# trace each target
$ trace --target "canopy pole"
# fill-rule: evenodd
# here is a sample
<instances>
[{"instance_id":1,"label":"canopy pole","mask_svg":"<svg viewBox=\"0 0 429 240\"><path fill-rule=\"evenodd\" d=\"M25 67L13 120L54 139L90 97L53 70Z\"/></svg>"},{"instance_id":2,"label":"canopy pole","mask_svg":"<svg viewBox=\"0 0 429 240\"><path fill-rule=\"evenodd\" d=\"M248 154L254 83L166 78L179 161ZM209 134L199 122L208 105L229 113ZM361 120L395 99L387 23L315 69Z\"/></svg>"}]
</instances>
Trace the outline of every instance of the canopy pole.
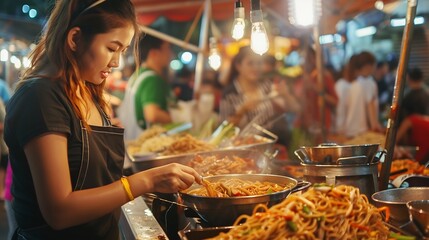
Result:
<instances>
[{"instance_id":1,"label":"canopy pole","mask_svg":"<svg viewBox=\"0 0 429 240\"><path fill-rule=\"evenodd\" d=\"M380 176L379 189L383 190L387 189L394 149L396 142L397 123L402 100L409 56L410 48L410 43L412 39L414 24L414 19L416 14L417 0L408 0L406 16L406 25L405 25L402 39L400 57L395 82L394 92L387 127L385 146L387 151L384 162L382 165Z\"/></svg>"},{"instance_id":2,"label":"canopy pole","mask_svg":"<svg viewBox=\"0 0 429 240\"><path fill-rule=\"evenodd\" d=\"M202 13L204 8L204 5L201 5L198 11L196 16L193 21L191 26L188 31L186 36L185 37L184 41L188 43L198 23L201 18Z\"/></svg>"},{"instance_id":3,"label":"canopy pole","mask_svg":"<svg viewBox=\"0 0 429 240\"><path fill-rule=\"evenodd\" d=\"M203 13L201 27L200 31L199 46L200 49L205 50L207 49L208 37L208 32L210 24L211 12L211 0L205 0L204 15ZM202 80L204 68L204 64L205 60L204 51L199 51L198 54L196 64L195 75L194 92L194 96L199 90Z\"/></svg>"},{"instance_id":4,"label":"canopy pole","mask_svg":"<svg viewBox=\"0 0 429 240\"><path fill-rule=\"evenodd\" d=\"M140 24L139 26L141 30L147 34L154 36L168 42L176 45L185 49L193 51L197 53L201 53L204 52L204 48L200 48L194 45L184 41L168 35L164 33L158 31L148 27Z\"/></svg>"}]
</instances>

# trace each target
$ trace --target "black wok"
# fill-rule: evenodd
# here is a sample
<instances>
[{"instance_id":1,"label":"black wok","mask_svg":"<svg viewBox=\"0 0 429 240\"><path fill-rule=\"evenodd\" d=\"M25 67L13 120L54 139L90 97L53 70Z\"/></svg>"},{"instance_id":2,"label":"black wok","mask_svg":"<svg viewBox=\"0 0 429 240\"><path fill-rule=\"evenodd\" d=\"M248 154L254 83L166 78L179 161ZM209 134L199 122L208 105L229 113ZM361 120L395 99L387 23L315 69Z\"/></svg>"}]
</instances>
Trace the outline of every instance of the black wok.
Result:
<instances>
[{"instance_id":1,"label":"black wok","mask_svg":"<svg viewBox=\"0 0 429 240\"><path fill-rule=\"evenodd\" d=\"M205 177L206 180L210 182L215 182L222 179L235 178L251 181L264 181L271 182L283 185L291 185L290 189L285 190L269 194L255 196L227 197L206 197L188 194L186 192L196 188L200 188L200 185L193 185L188 189L178 193L185 205L190 207L195 210L206 219L208 226L227 226L232 225L239 216L243 214L251 215L256 205L261 204L265 204L269 207L278 203L285 199L291 192L302 190L310 186L310 183L306 182L300 182L298 185L298 181L292 178L284 176L267 174L229 174L225 175L220 175Z\"/></svg>"}]
</instances>

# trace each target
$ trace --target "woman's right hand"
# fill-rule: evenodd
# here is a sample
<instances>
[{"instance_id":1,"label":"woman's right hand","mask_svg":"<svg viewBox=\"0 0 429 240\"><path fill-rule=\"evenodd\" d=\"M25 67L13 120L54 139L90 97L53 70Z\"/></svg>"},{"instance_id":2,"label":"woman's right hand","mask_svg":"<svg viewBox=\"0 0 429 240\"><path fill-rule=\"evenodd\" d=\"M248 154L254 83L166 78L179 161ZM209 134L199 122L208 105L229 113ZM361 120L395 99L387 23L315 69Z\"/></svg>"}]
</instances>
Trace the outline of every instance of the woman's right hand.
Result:
<instances>
[{"instance_id":1,"label":"woman's right hand","mask_svg":"<svg viewBox=\"0 0 429 240\"><path fill-rule=\"evenodd\" d=\"M182 190L189 188L194 182L201 184L201 176L192 168L181 164L175 163L170 164L154 168L153 168L140 173L144 174L142 181L146 184L148 189L144 192L175 193Z\"/></svg>"}]
</instances>

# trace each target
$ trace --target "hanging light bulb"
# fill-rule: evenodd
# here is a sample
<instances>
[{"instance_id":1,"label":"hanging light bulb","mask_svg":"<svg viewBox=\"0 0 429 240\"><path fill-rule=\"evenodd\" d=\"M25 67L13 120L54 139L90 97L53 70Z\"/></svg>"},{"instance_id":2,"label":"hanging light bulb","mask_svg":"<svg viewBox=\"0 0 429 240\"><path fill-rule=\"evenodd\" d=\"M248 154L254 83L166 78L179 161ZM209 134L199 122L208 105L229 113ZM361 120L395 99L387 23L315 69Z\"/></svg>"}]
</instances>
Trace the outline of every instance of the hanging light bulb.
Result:
<instances>
[{"instance_id":1,"label":"hanging light bulb","mask_svg":"<svg viewBox=\"0 0 429 240\"><path fill-rule=\"evenodd\" d=\"M260 8L260 0L252 0L252 8L250 12L250 18L252 23L251 36L251 49L256 53L260 55L261 55L268 51L269 47L269 42L268 38L263 22L262 12Z\"/></svg>"},{"instance_id":2,"label":"hanging light bulb","mask_svg":"<svg viewBox=\"0 0 429 240\"><path fill-rule=\"evenodd\" d=\"M383 10L384 6L384 2L380 0L375 1L375 5L374 3L375 8L379 10Z\"/></svg>"},{"instance_id":3,"label":"hanging light bulb","mask_svg":"<svg viewBox=\"0 0 429 240\"><path fill-rule=\"evenodd\" d=\"M210 39L210 45L209 43L210 51L208 61L209 64L212 69L216 71L220 68L221 64L221 57L218 51L216 38L212 37Z\"/></svg>"},{"instance_id":4,"label":"hanging light bulb","mask_svg":"<svg viewBox=\"0 0 429 240\"><path fill-rule=\"evenodd\" d=\"M241 1L239 0L237 0L235 4L234 15L234 20L232 29L231 34L232 32L232 37L236 40L243 38L245 29L245 13L243 5Z\"/></svg>"},{"instance_id":5,"label":"hanging light bulb","mask_svg":"<svg viewBox=\"0 0 429 240\"><path fill-rule=\"evenodd\" d=\"M289 12L289 20L293 25L303 27L311 27L315 25L319 21L322 11L321 0L289 0L288 4Z\"/></svg>"}]
</instances>

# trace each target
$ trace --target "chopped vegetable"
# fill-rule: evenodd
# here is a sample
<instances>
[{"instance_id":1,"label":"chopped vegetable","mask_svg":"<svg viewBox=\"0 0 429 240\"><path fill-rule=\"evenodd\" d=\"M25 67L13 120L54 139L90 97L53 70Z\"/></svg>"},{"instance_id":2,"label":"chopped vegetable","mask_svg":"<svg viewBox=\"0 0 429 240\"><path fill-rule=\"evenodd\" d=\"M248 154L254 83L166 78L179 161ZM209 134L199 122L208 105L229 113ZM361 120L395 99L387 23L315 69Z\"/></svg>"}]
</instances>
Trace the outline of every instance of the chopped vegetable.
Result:
<instances>
[{"instance_id":1,"label":"chopped vegetable","mask_svg":"<svg viewBox=\"0 0 429 240\"><path fill-rule=\"evenodd\" d=\"M366 226L358 224L359 223L353 222L349 224L351 225L349 226L356 228L360 230L364 230L365 231L370 232L370 228Z\"/></svg>"},{"instance_id":2,"label":"chopped vegetable","mask_svg":"<svg viewBox=\"0 0 429 240\"><path fill-rule=\"evenodd\" d=\"M384 211L385 213L385 221L388 222L390 218L390 209L387 207L386 206L378 208L379 213L380 212Z\"/></svg>"},{"instance_id":3,"label":"chopped vegetable","mask_svg":"<svg viewBox=\"0 0 429 240\"><path fill-rule=\"evenodd\" d=\"M234 134L235 130L235 128L234 124L224 121L215 131L212 135L212 137L209 142L211 144L216 146L220 144L224 138L228 137Z\"/></svg>"},{"instance_id":4,"label":"chopped vegetable","mask_svg":"<svg viewBox=\"0 0 429 240\"><path fill-rule=\"evenodd\" d=\"M417 238L413 236L408 236L402 235L398 233L390 232L389 237L390 239L401 240L414 240Z\"/></svg>"},{"instance_id":5,"label":"chopped vegetable","mask_svg":"<svg viewBox=\"0 0 429 240\"><path fill-rule=\"evenodd\" d=\"M292 221L287 221L287 226L292 232L296 232L298 229L296 223L295 223Z\"/></svg>"},{"instance_id":6,"label":"chopped vegetable","mask_svg":"<svg viewBox=\"0 0 429 240\"><path fill-rule=\"evenodd\" d=\"M314 182L313 187L323 187L327 186L332 188L333 186L326 183L322 183L324 182L320 183L315 183Z\"/></svg>"},{"instance_id":7,"label":"chopped vegetable","mask_svg":"<svg viewBox=\"0 0 429 240\"><path fill-rule=\"evenodd\" d=\"M310 209L306 204L303 208L303 212L307 214L308 215L310 215L312 213Z\"/></svg>"}]
</instances>

